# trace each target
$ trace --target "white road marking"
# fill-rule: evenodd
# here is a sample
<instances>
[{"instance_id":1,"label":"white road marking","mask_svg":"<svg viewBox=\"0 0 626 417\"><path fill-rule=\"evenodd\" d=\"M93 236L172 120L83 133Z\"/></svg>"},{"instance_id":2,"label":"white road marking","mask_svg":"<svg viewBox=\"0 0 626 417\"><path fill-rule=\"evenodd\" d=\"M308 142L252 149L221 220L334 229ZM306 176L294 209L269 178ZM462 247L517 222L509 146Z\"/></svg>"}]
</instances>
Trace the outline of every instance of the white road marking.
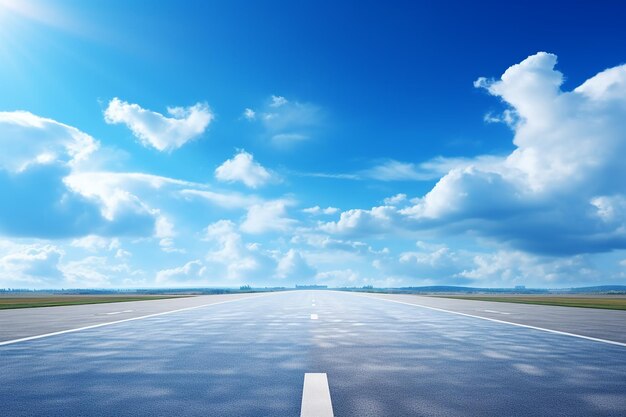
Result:
<instances>
[{"instance_id":1,"label":"white road marking","mask_svg":"<svg viewBox=\"0 0 626 417\"><path fill-rule=\"evenodd\" d=\"M412 303L369 296L365 295L355 294L352 293L351 295L367 298L385 301L417 307L468 317L499 323L507 324L520 327L542 331L550 333L573 337L619 346L626 347L626 343L603 339L555 330L517 323L496 319L490 318L464 313L433 307Z\"/></svg>"},{"instance_id":2,"label":"white road marking","mask_svg":"<svg viewBox=\"0 0 626 417\"><path fill-rule=\"evenodd\" d=\"M485 311L483 312L494 313L506 315L510 315L510 313L506 312L499 312L501 311L491 310L486 309L482 311Z\"/></svg>"},{"instance_id":3,"label":"white road marking","mask_svg":"<svg viewBox=\"0 0 626 417\"><path fill-rule=\"evenodd\" d=\"M103 314L110 315L115 315L125 313L129 313L135 311L133 310L126 310L122 311L112 312L105 313Z\"/></svg>"},{"instance_id":4,"label":"white road marking","mask_svg":"<svg viewBox=\"0 0 626 417\"><path fill-rule=\"evenodd\" d=\"M334 417L328 382L327 373L305 373L304 379L304 383L300 417Z\"/></svg>"},{"instance_id":5,"label":"white road marking","mask_svg":"<svg viewBox=\"0 0 626 417\"><path fill-rule=\"evenodd\" d=\"M206 304L174 310L125 319L92 325L49 333L0 342L0 346L10 345L13 344L47 337L70 333L107 326L127 322L165 315L183 311L192 310L226 303L239 301L276 294L280 294L280 292L273 292L264 294L230 300L227 300L219 302Z\"/></svg>"},{"instance_id":6,"label":"white road marking","mask_svg":"<svg viewBox=\"0 0 626 417\"><path fill-rule=\"evenodd\" d=\"M311 320L316 320L318 319L318 315L316 314L311 314L310 317Z\"/></svg>"},{"instance_id":7,"label":"white road marking","mask_svg":"<svg viewBox=\"0 0 626 417\"><path fill-rule=\"evenodd\" d=\"M312 306L314 307L317 305L314 303L312 303Z\"/></svg>"}]
</instances>

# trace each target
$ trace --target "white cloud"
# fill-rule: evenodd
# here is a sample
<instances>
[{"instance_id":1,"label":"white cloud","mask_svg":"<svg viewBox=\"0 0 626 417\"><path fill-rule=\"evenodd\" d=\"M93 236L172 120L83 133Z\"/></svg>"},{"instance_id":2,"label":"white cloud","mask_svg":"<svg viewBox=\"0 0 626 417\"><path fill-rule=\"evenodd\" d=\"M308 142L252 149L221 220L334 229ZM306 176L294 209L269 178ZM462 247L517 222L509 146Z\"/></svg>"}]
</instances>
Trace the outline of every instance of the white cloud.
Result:
<instances>
[{"instance_id":1,"label":"white cloud","mask_svg":"<svg viewBox=\"0 0 626 417\"><path fill-rule=\"evenodd\" d=\"M309 135L301 133L277 133L272 136L272 140L274 144L279 145L288 145L294 143L300 142L309 139Z\"/></svg>"},{"instance_id":2,"label":"white cloud","mask_svg":"<svg viewBox=\"0 0 626 417\"><path fill-rule=\"evenodd\" d=\"M124 123L141 142L145 146L151 146L160 151L171 151L179 148L189 141L201 136L215 117L207 105L201 102L187 108L179 107L171 107L167 108L170 118L159 113L144 109L136 104L131 104L114 97L110 102L104 113L105 121L110 124Z\"/></svg>"},{"instance_id":3,"label":"white cloud","mask_svg":"<svg viewBox=\"0 0 626 417\"><path fill-rule=\"evenodd\" d=\"M202 278L206 270L203 264L200 260L193 260L180 267L169 269L160 270L156 276L156 282L160 284L170 284L177 285L183 283L189 283L198 284Z\"/></svg>"},{"instance_id":4,"label":"white cloud","mask_svg":"<svg viewBox=\"0 0 626 417\"><path fill-rule=\"evenodd\" d=\"M128 258L132 256L132 254L131 252L120 248L119 250L118 248L115 254L115 258L120 259Z\"/></svg>"},{"instance_id":5,"label":"white cloud","mask_svg":"<svg viewBox=\"0 0 626 417\"><path fill-rule=\"evenodd\" d=\"M56 164L69 165L83 160L99 148L99 142L87 134L75 128L53 120L37 116L29 112L21 111L13 112L0 112L0 160L0 168L14 173L21 173L33 165L58 163Z\"/></svg>"},{"instance_id":6,"label":"white cloud","mask_svg":"<svg viewBox=\"0 0 626 417\"><path fill-rule=\"evenodd\" d=\"M334 251L367 252L369 248L368 244L364 242L347 240L335 239L325 234L317 233L298 233L292 237L290 242L294 244L305 244L311 247L329 249Z\"/></svg>"},{"instance_id":7,"label":"white cloud","mask_svg":"<svg viewBox=\"0 0 626 417\"><path fill-rule=\"evenodd\" d=\"M460 272L458 276L472 279L478 286L487 281L493 286L511 287L516 285L537 286L541 287L584 282L588 284L611 278L602 274L590 264L585 256L581 255L562 258L552 258L540 257L518 251L505 251L501 250L494 253L478 254L473 258L473 266Z\"/></svg>"},{"instance_id":8,"label":"white cloud","mask_svg":"<svg viewBox=\"0 0 626 417\"><path fill-rule=\"evenodd\" d=\"M154 236L159 240L159 245L162 251L169 253L185 253L186 251L182 249L177 248L173 239L176 235L175 226L168 218L163 215L158 215L155 226L155 232Z\"/></svg>"},{"instance_id":9,"label":"white cloud","mask_svg":"<svg viewBox=\"0 0 626 417\"><path fill-rule=\"evenodd\" d=\"M394 229L397 222L398 217L396 208L392 206L378 206L370 210L356 209L349 210L342 212L338 221L322 223L319 225L319 229L325 232L333 234L342 234L354 236L363 236L389 232Z\"/></svg>"},{"instance_id":10,"label":"white cloud","mask_svg":"<svg viewBox=\"0 0 626 417\"><path fill-rule=\"evenodd\" d=\"M294 143L308 140L316 131L320 127L323 116L320 108L310 103L306 103L288 100L285 97L273 95L261 110L257 111L248 108L244 113L244 117L248 120L257 120L262 124L265 129L266 134L273 144L280 146L287 146Z\"/></svg>"},{"instance_id":11,"label":"white cloud","mask_svg":"<svg viewBox=\"0 0 626 417\"><path fill-rule=\"evenodd\" d=\"M543 254L565 255L593 252L604 252L626 247L626 217L621 215L626 195L626 165L623 161L626 147L626 64L601 72L572 91L561 91L563 75L554 69L556 56L545 53L539 53L509 68L499 80L478 79L476 85L501 98L507 105L515 121L510 124L514 132L514 151L506 157L481 157L453 166L425 196L416 200L413 206L401 209L377 207L371 210L352 210L342 213L340 221L322 225L322 230L334 233L380 233L409 228L413 230L436 229L443 233L471 232L509 245L517 249Z\"/></svg>"},{"instance_id":12,"label":"white cloud","mask_svg":"<svg viewBox=\"0 0 626 417\"><path fill-rule=\"evenodd\" d=\"M156 222L155 233L155 237L163 239L168 238L175 236L174 226L172 222L166 217L161 215L158 218Z\"/></svg>"},{"instance_id":13,"label":"white cloud","mask_svg":"<svg viewBox=\"0 0 626 417\"><path fill-rule=\"evenodd\" d=\"M478 164L482 166L490 166L501 163L503 158L497 156L483 155L475 158L448 158L439 156L419 164L399 161L391 159L383 162L371 168L361 171L358 175L359 178L369 178L381 181L429 181L437 179L444 175L452 169L470 166L474 166Z\"/></svg>"},{"instance_id":14,"label":"white cloud","mask_svg":"<svg viewBox=\"0 0 626 417\"><path fill-rule=\"evenodd\" d=\"M226 220L221 220L210 225L206 229L206 240L215 246L206 254L207 268L211 270L213 275L218 279L223 277L230 280L255 278L264 275L263 279L266 279L275 267L275 261L269 256L262 251L258 245L245 245L241 236L236 230L236 226L232 221Z\"/></svg>"},{"instance_id":15,"label":"white cloud","mask_svg":"<svg viewBox=\"0 0 626 417\"><path fill-rule=\"evenodd\" d=\"M394 160L390 160L363 172L363 175L370 178L382 181L419 181L430 180L434 178L433 173L424 171L421 170L417 164L401 162Z\"/></svg>"},{"instance_id":16,"label":"white cloud","mask_svg":"<svg viewBox=\"0 0 626 417\"><path fill-rule=\"evenodd\" d=\"M271 99L270 107L274 107L275 108L283 106L290 102L288 102L288 100L281 96L277 96L273 95L272 94Z\"/></svg>"},{"instance_id":17,"label":"white cloud","mask_svg":"<svg viewBox=\"0 0 626 417\"><path fill-rule=\"evenodd\" d=\"M315 207L311 207L303 209L302 212L313 215L320 215L322 214L327 215L331 215L336 213L340 210L338 208L332 207L322 208L318 206L313 206Z\"/></svg>"},{"instance_id":18,"label":"white cloud","mask_svg":"<svg viewBox=\"0 0 626 417\"><path fill-rule=\"evenodd\" d=\"M246 108L243 113L243 117L246 119L250 121L255 120L256 116L256 112L252 109L250 108Z\"/></svg>"},{"instance_id":19,"label":"white cloud","mask_svg":"<svg viewBox=\"0 0 626 417\"><path fill-rule=\"evenodd\" d=\"M59 269L59 264L65 252L57 246L46 244L18 244L7 241L0 241L0 286L24 288L35 288L56 287L63 279L63 275Z\"/></svg>"},{"instance_id":20,"label":"white cloud","mask_svg":"<svg viewBox=\"0 0 626 417\"><path fill-rule=\"evenodd\" d=\"M192 186L196 192L202 192L206 185L150 174L127 172L79 172L66 176L63 181L69 189L99 206L101 214L104 218L113 223L108 229L99 230L100 234L140 235L144 236L153 234L160 238L169 238L174 236L171 226L171 221L163 216L160 211L147 202L151 200L157 200L175 196ZM160 191L155 194L154 190Z\"/></svg>"},{"instance_id":21,"label":"white cloud","mask_svg":"<svg viewBox=\"0 0 626 417\"><path fill-rule=\"evenodd\" d=\"M227 160L215 170L215 175L217 179L221 181L232 182L239 181L251 188L257 188L268 183L272 178L272 174L260 164L254 160L253 155L242 150L231 159Z\"/></svg>"},{"instance_id":22,"label":"white cloud","mask_svg":"<svg viewBox=\"0 0 626 417\"><path fill-rule=\"evenodd\" d=\"M131 266L125 263L111 263L108 257L101 256L90 256L83 259L67 262L59 266L65 277L65 281L66 285L77 288L109 287L116 283L122 282L130 277L142 274L142 271L131 268Z\"/></svg>"},{"instance_id":23,"label":"white cloud","mask_svg":"<svg viewBox=\"0 0 626 417\"><path fill-rule=\"evenodd\" d=\"M73 247L81 248L91 252L96 252L104 250L110 251L113 250L119 250L120 246L120 241L116 238L107 238L95 235L89 235L84 237L72 240L71 245Z\"/></svg>"},{"instance_id":24,"label":"white cloud","mask_svg":"<svg viewBox=\"0 0 626 417\"><path fill-rule=\"evenodd\" d=\"M99 206L101 215L108 223L106 228L96 229L97 234L103 235L152 235L155 230L155 226L159 211L150 207L137 195L138 191L147 188L159 188L168 183L164 178L140 174L126 173L92 172L94 173L78 173L67 176L63 180L64 184L71 190Z\"/></svg>"},{"instance_id":25,"label":"white cloud","mask_svg":"<svg viewBox=\"0 0 626 417\"><path fill-rule=\"evenodd\" d=\"M296 224L296 220L287 217L286 207L292 203L286 200L272 200L251 206L248 210L247 214L239 229L246 233L257 234L268 232L284 232L289 230Z\"/></svg>"},{"instance_id":26,"label":"white cloud","mask_svg":"<svg viewBox=\"0 0 626 417\"><path fill-rule=\"evenodd\" d=\"M278 261L278 264L276 270L276 276L281 279L289 279L296 282L306 282L316 274L315 269L309 265L309 264L299 251L291 249Z\"/></svg>"},{"instance_id":27,"label":"white cloud","mask_svg":"<svg viewBox=\"0 0 626 417\"><path fill-rule=\"evenodd\" d=\"M397 259L388 270L394 274L421 281L425 285L440 282L444 280L447 284L464 285L468 284L472 281L467 276L459 276L459 272L471 265L471 255L466 252L454 250L445 245L434 245L417 242L418 250L412 251L402 252Z\"/></svg>"},{"instance_id":28,"label":"white cloud","mask_svg":"<svg viewBox=\"0 0 626 417\"><path fill-rule=\"evenodd\" d=\"M391 197L387 198L384 199L384 204L390 206L396 206L407 201L407 195L403 193L399 193Z\"/></svg>"},{"instance_id":29,"label":"white cloud","mask_svg":"<svg viewBox=\"0 0 626 417\"><path fill-rule=\"evenodd\" d=\"M259 197L230 192L218 192L205 190L189 189L184 189L179 193L188 198L192 198L196 197L209 202L220 207L230 209L236 209L247 208L253 205L261 204L262 200Z\"/></svg>"},{"instance_id":30,"label":"white cloud","mask_svg":"<svg viewBox=\"0 0 626 417\"><path fill-rule=\"evenodd\" d=\"M316 274L315 279L319 284L327 285L331 287L356 286L360 283L361 279L359 273L350 269L338 269L336 270L332 270L320 272Z\"/></svg>"},{"instance_id":31,"label":"white cloud","mask_svg":"<svg viewBox=\"0 0 626 417\"><path fill-rule=\"evenodd\" d=\"M137 211L137 202L120 194L117 199L127 204L117 204L120 208L117 217L101 209L100 203L74 188L66 181L73 175L77 175L76 165L87 165L88 158L98 148L99 143L89 136L70 126L24 112L4 113L0 117L0 142L4 146L0 159L0 187L6 197L0 208L0 233L13 236L53 238L83 236L88 234L111 235L125 228L132 233L145 233L150 227L150 220Z\"/></svg>"}]
</instances>

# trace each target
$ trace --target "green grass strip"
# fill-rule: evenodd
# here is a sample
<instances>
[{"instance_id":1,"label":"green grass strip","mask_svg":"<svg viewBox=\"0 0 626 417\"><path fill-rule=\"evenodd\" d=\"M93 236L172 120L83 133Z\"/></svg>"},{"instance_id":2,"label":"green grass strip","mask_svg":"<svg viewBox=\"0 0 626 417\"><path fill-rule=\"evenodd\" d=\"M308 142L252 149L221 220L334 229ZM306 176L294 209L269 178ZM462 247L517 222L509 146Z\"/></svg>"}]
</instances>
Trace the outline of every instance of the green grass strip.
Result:
<instances>
[{"instance_id":1,"label":"green grass strip","mask_svg":"<svg viewBox=\"0 0 626 417\"><path fill-rule=\"evenodd\" d=\"M96 304L153 300L179 298L179 296L138 296L118 297L114 296L104 297L93 296L89 297L83 296L75 296L70 295L66 296L42 297L0 297L0 309L32 308L39 307L47 307L75 305Z\"/></svg>"}]
</instances>

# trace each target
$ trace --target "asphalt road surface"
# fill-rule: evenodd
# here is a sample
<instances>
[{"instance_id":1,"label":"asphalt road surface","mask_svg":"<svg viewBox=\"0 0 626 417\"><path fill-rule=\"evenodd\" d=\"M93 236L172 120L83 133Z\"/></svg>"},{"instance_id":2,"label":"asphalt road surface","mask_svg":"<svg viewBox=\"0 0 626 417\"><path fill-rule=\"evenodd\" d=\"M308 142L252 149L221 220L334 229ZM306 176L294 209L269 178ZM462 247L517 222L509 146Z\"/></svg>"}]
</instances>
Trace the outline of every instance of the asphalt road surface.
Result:
<instances>
[{"instance_id":1,"label":"asphalt road surface","mask_svg":"<svg viewBox=\"0 0 626 417\"><path fill-rule=\"evenodd\" d=\"M576 337L575 326L564 324L570 336L506 323L507 315L498 313L497 320L469 316L451 304L424 305L423 297L374 296L324 291L297 291L273 294L212 298L176 305L176 312L160 311L149 317L133 316L129 320L76 331L12 343L7 339L0 348L0 416L298 416L306 410L327 410L331 400L334 416L626 416L626 345L621 343L626 323L619 324L620 312L605 311L606 321L594 315L584 323L606 323L620 334L584 335L605 341ZM48 324L34 330L58 331L60 320L49 319ZM589 309L568 308L573 318L587 317ZM62 316L69 307L55 307L49 314ZM19 310L0 316L2 326ZM542 306L525 306L549 313L554 310ZM496 308L471 307L503 312L502 302ZM114 307L123 312L130 303L120 303ZM220 301L207 306L209 299Z\"/></svg>"}]
</instances>

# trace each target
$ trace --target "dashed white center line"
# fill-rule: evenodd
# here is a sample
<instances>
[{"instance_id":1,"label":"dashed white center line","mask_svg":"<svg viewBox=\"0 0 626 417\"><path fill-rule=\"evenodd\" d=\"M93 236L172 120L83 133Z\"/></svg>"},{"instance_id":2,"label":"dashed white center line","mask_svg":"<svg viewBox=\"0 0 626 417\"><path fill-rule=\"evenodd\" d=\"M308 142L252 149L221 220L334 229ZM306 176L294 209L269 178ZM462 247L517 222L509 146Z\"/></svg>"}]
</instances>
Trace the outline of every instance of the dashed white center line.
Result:
<instances>
[{"instance_id":1,"label":"dashed white center line","mask_svg":"<svg viewBox=\"0 0 626 417\"><path fill-rule=\"evenodd\" d=\"M314 303L312 303L312 306L314 307L317 305Z\"/></svg>"},{"instance_id":2,"label":"dashed white center line","mask_svg":"<svg viewBox=\"0 0 626 417\"><path fill-rule=\"evenodd\" d=\"M123 310L125 311L109 312L104 314L109 315L115 315L125 313L129 313L135 311L133 310Z\"/></svg>"},{"instance_id":3,"label":"dashed white center line","mask_svg":"<svg viewBox=\"0 0 626 417\"><path fill-rule=\"evenodd\" d=\"M300 417L334 417L327 376L327 373L305 373L304 379L304 383Z\"/></svg>"},{"instance_id":4,"label":"dashed white center line","mask_svg":"<svg viewBox=\"0 0 626 417\"><path fill-rule=\"evenodd\" d=\"M311 314L310 317L311 320L316 320L318 319L318 315L316 314Z\"/></svg>"},{"instance_id":5,"label":"dashed white center line","mask_svg":"<svg viewBox=\"0 0 626 417\"><path fill-rule=\"evenodd\" d=\"M509 315L511 313L498 311L493 310L489 310L485 309L487 310L483 310L484 312L493 313L501 314L505 315Z\"/></svg>"}]
</instances>

